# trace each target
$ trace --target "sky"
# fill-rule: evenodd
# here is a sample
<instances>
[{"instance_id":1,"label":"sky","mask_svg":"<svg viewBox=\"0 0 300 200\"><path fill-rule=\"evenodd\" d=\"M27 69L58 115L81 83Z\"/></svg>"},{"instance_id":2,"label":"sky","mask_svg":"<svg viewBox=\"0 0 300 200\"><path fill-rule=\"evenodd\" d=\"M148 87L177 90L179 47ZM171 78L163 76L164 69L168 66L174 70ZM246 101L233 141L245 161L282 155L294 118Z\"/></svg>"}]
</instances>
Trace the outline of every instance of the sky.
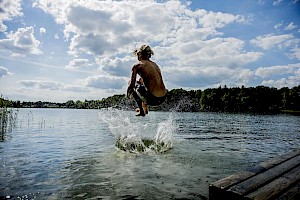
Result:
<instances>
[{"instance_id":1,"label":"sky","mask_svg":"<svg viewBox=\"0 0 300 200\"><path fill-rule=\"evenodd\" d=\"M184 1L174 0L170 1L146 0L106 0L0 0L0 95L11 100L65 102L69 100L95 100L118 94L125 94L132 67L138 60L133 55L134 50L144 44L150 45L155 54L150 58L160 66L165 84L168 90L179 88L194 90L227 86L228 87L255 87L260 85L279 88L286 87L290 88L300 85L300 0L200 0Z\"/></svg>"}]
</instances>

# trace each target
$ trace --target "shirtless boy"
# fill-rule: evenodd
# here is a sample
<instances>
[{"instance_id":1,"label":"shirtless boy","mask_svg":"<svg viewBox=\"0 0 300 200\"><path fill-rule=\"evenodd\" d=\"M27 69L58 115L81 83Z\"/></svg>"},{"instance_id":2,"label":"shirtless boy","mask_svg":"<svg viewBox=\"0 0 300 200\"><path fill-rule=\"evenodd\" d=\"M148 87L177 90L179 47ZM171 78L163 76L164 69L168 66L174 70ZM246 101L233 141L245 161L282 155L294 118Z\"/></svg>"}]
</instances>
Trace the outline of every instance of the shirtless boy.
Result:
<instances>
[{"instance_id":1,"label":"shirtless boy","mask_svg":"<svg viewBox=\"0 0 300 200\"><path fill-rule=\"evenodd\" d=\"M132 71L131 79L127 91L127 95L129 99L132 95L137 103L139 108L139 113L135 116L145 116L148 112L147 105L157 106L165 101L167 91L164 84L160 70L156 63L150 60L151 57L154 53L148 45L142 45L139 49L135 50L134 55L137 56L139 61L133 66ZM139 81L136 80L137 73L140 77Z\"/></svg>"}]
</instances>

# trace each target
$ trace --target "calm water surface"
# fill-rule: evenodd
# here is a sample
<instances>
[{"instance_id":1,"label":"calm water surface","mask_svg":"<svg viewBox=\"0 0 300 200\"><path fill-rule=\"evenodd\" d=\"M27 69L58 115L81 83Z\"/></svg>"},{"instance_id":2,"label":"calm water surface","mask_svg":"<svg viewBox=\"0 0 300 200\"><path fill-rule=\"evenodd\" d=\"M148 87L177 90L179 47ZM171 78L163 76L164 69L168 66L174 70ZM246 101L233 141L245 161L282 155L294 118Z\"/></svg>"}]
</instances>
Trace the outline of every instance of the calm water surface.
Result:
<instances>
[{"instance_id":1,"label":"calm water surface","mask_svg":"<svg viewBox=\"0 0 300 200\"><path fill-rule=\"evenodd\" d=\"M204 113L169 113L151 112L146 118L134 118L134 112L117 111L118 116L107 116L107 111L95 110L34 109L20 109L18 115L16 126L12 131L4 135L4 141L0 141L0 198L23 199L64 199L68 198L77 199L175 199L179 198L196 199L207 199L209 183L255 165L264 160L300 147L300 117L287 115L255 115ZM163 153L152 152L142 153L131 153L118 150L114 145L116 141L116 130L122 133L127 128L123 118L129 120L133 132L135 128L141 133L141 137L154 137L159 124L168 120L173 123L166 123L164 129L172 131L171 137L173 148ZM111 127L106 118L114 122L115 127ZM141 127L141 123L146 125Z\"/></svg>"}]
</instances>

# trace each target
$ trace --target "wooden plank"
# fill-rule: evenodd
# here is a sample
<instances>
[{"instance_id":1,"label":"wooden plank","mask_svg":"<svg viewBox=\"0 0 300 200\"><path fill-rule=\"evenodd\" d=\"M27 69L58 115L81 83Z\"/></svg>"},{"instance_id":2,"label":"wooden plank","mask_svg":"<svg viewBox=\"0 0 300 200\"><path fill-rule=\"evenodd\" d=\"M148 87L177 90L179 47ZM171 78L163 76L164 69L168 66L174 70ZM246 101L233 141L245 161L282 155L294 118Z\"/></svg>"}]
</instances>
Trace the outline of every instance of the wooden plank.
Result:
<instances>
[{"instance_id":1,"label":"wooden plank","mask_svg":"<svg viewBox=\"0 0 300 200\"><path fill-rule=\"evenodd\" d=\"M277 200L299 200L300 198L300 182L298 182L294 187L290 189L279 197L278 196Z\"/></svg>"},{"instance_id":2,"label":"wooden plank","mask_svg":"<svg viewBox=\"0 0 300 200\"><path fill-rule=\"evenodd\" d=\"M250 177L254 175L256 175L256 173L247 171L242 171L227 177L223 179L217 181L212 184L211 185L211 186L220 188L221 189L226 189L233 185Z\"/></svg>"},{"instance_id":3,"label":"wooden plank","mask_svg":"<svg viewBox=\"0 0 300 200\"><path fill-rule=\"evenodd\" d=\"M250 169L234 174L223 179L217 181L209 185L209 200L220 199L231 199L240 200L251 199L250 197L244 196L250 193L252 194L257 189L267 184L283 175L290 170L298 165L300 153L300 149L297 149L269 160L261 163ZM299 188L300 182L298 185L291 189L286 192L288 197L282 196L281 200L282 199L300 199L300 198L293 198L295 197L299 197ZM273 188L273 192L277 190L276 188ZM247 189L247 184L251 187ZM287 179L278 179L283 181ZM270 192L272 190L270 187ZM258 181L262 181L261 183Z\"/></svg>"},{"instance_id":4,"label":"wooden plank","mask_svg":"<svg viewBox=\"0 0 300 200\"><path fill-rule=\"evenodd\" d=\"M261 163L250 169L234 174L223 179L217 181L211 184L209 187L214 187L226 190L227 189L255 175L259 173L261 173L281 163L298 155L300 155L300 149L298 149L290 152L286 154L284 154L272 159Z\"/></svg>"},{"instance_id":5,"label":"wooden plank","mask_svg":"<svg viewBox=\"0 0 300 200\"><path fill-rule=\"evenodd\" d=\"M254 172L250 172L244 171L245 172L240 172L232 175L223 179L219 180L215 182L209 186L209 198L210 200L225 199L238 199L238 196L235 196L235 194L226 192L226 189L233 185L246 179L256 174Z\"/></svg>"},{"instance_id":6,"label":"wooden plank","mask_svg":"<svg viewBox=\"0 0 300 200\"><path fill-rule=\"evenodd\" d=\"M256 175L251 178L244 181L228 189L228 191L235 193L242 196L246 195L253 191L272 180L280 176L286 172L288 170L297 166L300 162L300 155L297 156L292 158L262 173Z\"/></svg>"},{"instance_id":7,"label":"wooden plank","mask_svg":"<svg viewBox=\"0 0 300 200\"><path fill-rule=\"evenodd\" d=\"M248 197L248 198L256 200L262 200L273 199L279 196L286 191L298 182L300 178L300 165L292 170L278 178L266 185L253 192L246 196Z\"/></svg>"},{"instance_id":8,"label":"wooden plank","mask_svg":"<svg viewBox=\"0 0 300 200\"><path fill-rule=\"evenodd\" d=\"M249 171L257 173L261 173L275 166L292 158L298 156L296 155L300 155L300 149L295 149L297 150L293 150L285 154L283 154L272 159L270 159L261 163L258 165L250 169L249 170Z\"/></svg>"},{"instance_id":9,"label":"wooden plank","mask_svg":"<svg viewBox=\"0 0 300 200\"><path fill-rule=\"evenodd\" d=\"M248 172L244 171L245 172L240 172L232 175L223 179L219 180L215 182L209 186L209 198L210 200L219 199L237 199L238 197L239 196L234 197L235 194L226 192L228 191L225 190L232 185L256 174L252 172Z\"/></svg>"}]
</instances>

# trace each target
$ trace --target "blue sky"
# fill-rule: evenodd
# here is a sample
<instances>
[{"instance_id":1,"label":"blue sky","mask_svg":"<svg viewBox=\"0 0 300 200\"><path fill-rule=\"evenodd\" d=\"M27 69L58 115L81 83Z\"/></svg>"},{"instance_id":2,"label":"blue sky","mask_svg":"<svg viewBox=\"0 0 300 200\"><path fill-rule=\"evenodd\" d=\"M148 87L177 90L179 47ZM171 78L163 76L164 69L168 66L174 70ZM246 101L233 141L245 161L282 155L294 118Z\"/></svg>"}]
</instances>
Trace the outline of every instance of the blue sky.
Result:
<instances>
[{"instance_id":1,"label":"blue sky","mask_svg":"<svg viewBox=\"0 0 300 200\"><path fill-rule=\"evenodd\" d=\"M154 52L152 60L158 63L161 68L167 89L182 88L189 90L211 88L227 85L229 87L254 87L260 85L279 88L284 87L292 87L300 85L300 0L213 0L175 1L129 0L125 1L75 0L0 0L0 92L2 96L13 100L30 101L46 101L65 102L69 100L101 99L116 94L124 94L126 90L132 65L136 62L136 58L131 53L142 44L149 44Z\"/></svg>"}]
</instances>

